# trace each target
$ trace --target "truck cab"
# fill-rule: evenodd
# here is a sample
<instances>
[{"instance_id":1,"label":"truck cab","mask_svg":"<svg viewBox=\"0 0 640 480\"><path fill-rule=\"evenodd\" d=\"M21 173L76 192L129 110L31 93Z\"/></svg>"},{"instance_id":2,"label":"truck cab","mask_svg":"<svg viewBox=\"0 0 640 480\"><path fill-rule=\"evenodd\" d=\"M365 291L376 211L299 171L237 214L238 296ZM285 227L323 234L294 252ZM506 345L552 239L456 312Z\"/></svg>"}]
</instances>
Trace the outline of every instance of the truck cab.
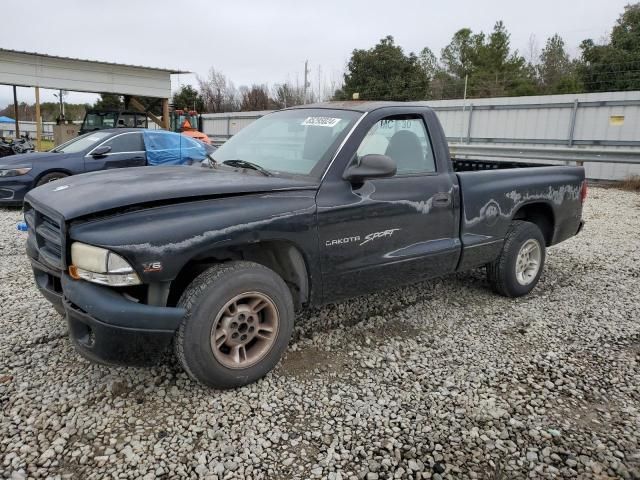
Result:
<instances>
[{"instance_id":1,"label":"truck cab","mask_svg":"<svg viewBox=\"0 0 640 480\"><path fill-rule=\"evenodd\" d=\"M104 110L87 110L79 131L79 135L98 130L114 128L148 128L148 120L146 114L138 111L114 110Z\"/></svg>"}]
</instances>

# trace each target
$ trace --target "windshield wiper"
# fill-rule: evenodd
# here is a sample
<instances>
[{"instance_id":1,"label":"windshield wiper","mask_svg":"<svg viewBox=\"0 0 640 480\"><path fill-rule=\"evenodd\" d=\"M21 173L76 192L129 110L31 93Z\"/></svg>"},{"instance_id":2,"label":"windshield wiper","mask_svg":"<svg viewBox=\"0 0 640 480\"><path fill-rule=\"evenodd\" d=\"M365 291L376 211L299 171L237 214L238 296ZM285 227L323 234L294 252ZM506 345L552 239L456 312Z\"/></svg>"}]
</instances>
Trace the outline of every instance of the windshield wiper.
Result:
<instances>
[{"instance_id":1,"label":"windshield wiper","mask_svg":"<svg viewBox=\"0 0 640 480\"><path fill-rule=\"evenodd\" d=\"M206 157L207 162L207 166L212 169L216 168L218 167L218 163L211 155L207 155L207 159Z\"/></svg>"},{"instance_id":2,"label":"windshield wiper","mask_svg":"<svg viewBox=\"0 0 640 480\"><path fill-rule=\"evenodd\" d=\"M227 165L234 167L250 169L258 171L266 176L274 176L270 171L255 163L244 160L236 159L226 160L221 163Z\"/></svg>"}]
</instances>

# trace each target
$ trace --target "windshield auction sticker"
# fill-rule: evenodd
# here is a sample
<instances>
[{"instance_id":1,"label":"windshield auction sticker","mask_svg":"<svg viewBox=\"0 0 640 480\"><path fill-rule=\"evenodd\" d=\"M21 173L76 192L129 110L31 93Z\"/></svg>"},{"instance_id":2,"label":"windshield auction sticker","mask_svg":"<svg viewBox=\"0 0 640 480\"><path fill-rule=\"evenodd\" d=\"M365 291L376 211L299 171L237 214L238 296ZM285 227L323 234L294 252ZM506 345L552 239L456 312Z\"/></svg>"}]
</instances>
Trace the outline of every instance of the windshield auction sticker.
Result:
<instances>
[{"instance_id":1,"label":"windshield auction sticker","mask_svg":"<svg viewBox=\"0 0 640 480\"><path fill-rule=\"evenodd\" d=\"M316 126L329 127L333 127L339 123L341 119L337 118L327 117L307 117L302 123L303 126Z\"/></svg>"}]
</instances>

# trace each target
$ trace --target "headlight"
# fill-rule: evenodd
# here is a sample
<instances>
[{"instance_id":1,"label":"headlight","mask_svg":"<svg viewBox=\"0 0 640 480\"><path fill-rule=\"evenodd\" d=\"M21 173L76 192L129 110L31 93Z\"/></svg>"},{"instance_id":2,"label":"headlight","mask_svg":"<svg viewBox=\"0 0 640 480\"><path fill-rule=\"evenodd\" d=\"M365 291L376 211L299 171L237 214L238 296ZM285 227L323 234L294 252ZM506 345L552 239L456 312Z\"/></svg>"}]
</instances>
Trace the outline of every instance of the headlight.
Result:
<instances>
[{"instance_id":1,"label":"headlight","mask_svg":"<svg viewBox=\"0 0 640 480\"><path fill-rule=\"evenodd\" d=\"M120 256L106 249L77 242L71 244L71 254L72 264L69 268L69 273L72 278L79 279L83 279L95 283L112 286L120 286L137 285L141 283L140 279L128 262Z\"/></svg>"},{"instance_id":2,"label":"headlight","mask_svg":"<svg viewBox=\"0 0 640 480\"><path fill-rule=\"evenodd\" d=\"M5 169L0 169L0 177L11 177L24 175L28 173L28 172L32 170L32 168L28 167L19 167L21 168Z\"/></svg>"}]
</instances>

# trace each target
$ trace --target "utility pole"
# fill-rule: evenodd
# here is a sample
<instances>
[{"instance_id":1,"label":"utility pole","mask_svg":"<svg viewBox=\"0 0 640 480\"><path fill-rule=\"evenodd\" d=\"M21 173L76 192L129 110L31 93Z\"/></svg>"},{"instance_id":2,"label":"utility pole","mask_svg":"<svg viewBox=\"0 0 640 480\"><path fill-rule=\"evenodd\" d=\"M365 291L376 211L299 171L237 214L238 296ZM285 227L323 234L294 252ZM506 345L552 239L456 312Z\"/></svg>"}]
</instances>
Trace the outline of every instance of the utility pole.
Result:
<instances>
[{"instance_id":1,"label":"utility pole","mask_svg":"<svg viewBox=\"0 0 640 480\"><path fill-rule=\"evenodd\" d=\"M308 66L308 60L305 60L304 69L304 80L303 93L304 99L303 103L306 104L307 102L307 89L310 85L309 81L308 80L309 71Z\"/></svg>"},{"instance_id":2,"label":"utility pole","mask_svg":"<svg viewBox=\"0 0 640 480\"><path fill-rule=\"evenodd\" d=\"M464 142L463 141L464 119L464 115L466 108L467 91L468 81L468 74L466 74L465 77L464 89L463 100L463 104L461 122L461 126L460 143Z\"/></svg>"},{"instance_id":3,"label":"utility pole","mask_svg":"<svg viewBox=\"0 0 640 480\"><path fill-rule=\"evenodd\" d=\"M17 98L17 92L16 87L17 86L13 85L13 94L14 106L15 128L15 138L19 138L20 136L19 125L19 110Z\"/></svg>"},{"instance_id":4,"label":"utility pole","mask_svg":"<svg viewBox=\"0 0 640 480\"><path fill-rule=\"evenodd\" d=\"M36 150L41 152L41 135L40 102L40 93L39 88L37 85L35 88L35 99L36 105L35 103L36 137Z\"/></svg>"},{"instance_id":5,"label":"utility pole","mask_svg":"<svg viewBox=\"0 0 640 480\"><path fill-rule=\"evenodd\" d=\"M65 124L64 98L65 92L61 89L60 89L58 94L52 94L59 99L59 111L60 111L58 119L58 123L61 124Z\"/></svg>"}]
</instances>

